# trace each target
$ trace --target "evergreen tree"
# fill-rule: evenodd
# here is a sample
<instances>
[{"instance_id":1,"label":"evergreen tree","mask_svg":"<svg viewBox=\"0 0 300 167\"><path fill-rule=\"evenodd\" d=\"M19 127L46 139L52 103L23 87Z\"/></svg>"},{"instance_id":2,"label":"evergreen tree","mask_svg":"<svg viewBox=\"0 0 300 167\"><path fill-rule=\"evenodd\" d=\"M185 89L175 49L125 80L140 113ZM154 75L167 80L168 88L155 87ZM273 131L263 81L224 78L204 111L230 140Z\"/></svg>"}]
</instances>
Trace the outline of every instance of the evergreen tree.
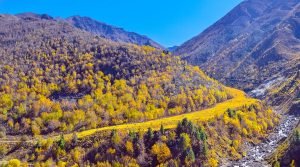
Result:
<instances>
[{"instance_id":1,"label":"evergreen tree","mask_svg":"<svg viewBox=\"0 0 300 167\"><path fill-rule=\"evenodd\" d=\"M191 140L189 135L185 133L182 133L180 136L180 148L182 148L184 150L188 149L191 145Z\"/></svg>"},{"instance_id":2,"label":"evergreen tree","mask_svg":"<svg viewBox=\"0 0 300 167\"><path fill-rule=\"evenodd\" d=\"M280 167L280 162L278 161L276 161L273 166L274 167Z\"/></svg>"},{"instance_id":3,"label":"evergreen tree","mask_svg":"<svg viewBox=\"0 0 300 167\"><path fill-rule=\"evenodd\" d=\"M295 135L295 140L296 144L300 144L300 131L298 130L296 130Z\"/></svg>"},{"instance_id":4,"label":"evergreen tree","mask_svg":"<svg viewBox=\"0 0 300 167\"><path fill-rule=\"evenodd\" d=\"M165 130L163 124L161 124L160 131L161 135L164 135L165 134Z\"/></svg>"},{"instance_id":5,"label":"evergreen tree","mask_svg":"<svg viewBox=\"0 0 300 167\"><path fill-rule=\"evenodd\" d=\"M119 135L116 130L112 130L111 135L111 140L112 144L116 147L117 146L121 143L121 139Z\"/></svg>"},{"instance_id":6,"label":"evergreen tree","mask_svg":"<svg viewBox=\"0 0 300 167\"><path fill-rule=\"evenodd\" d=\"M78 137L76 133L73 133L72 138L72 142L75 146L76 145L78 141Z\"/></svg>"},{"instance_id":7,"label":"evergreen tree","mask_svg":"<svg viewBox=\"0 0 300 167\"><path fill-rule=\"evenodd\" d=\"M137 133L133 131L130 130L129 132L129 136L132 141L134 141L137 137Z\"/></svg>"},{"instance_id":8,"label":"evergreen tree","mask_svg":"<svg viewBox=\"0 0 300 167\"><path fill-rule=\"evenodd\" d=\"M60 138L57 143L58 143L58 145L61 149L65 149L65 141L63 133L62 135L61 133Z\"/></svg>"},{"instance_id":9,"label":"evergreen tree","mask_svg":"<svg viewBox=\"0 0 300 167\"><path fill-rule=\"evenodd\" d=\"M183 127L187 127L189 122L187 118L184 118L181 123Z\"/></svg>"},{"instance_id":10,"label":"evergreen tree","mask_svg":"<svg viewBox=\"0 0 300 167\"><path fill-rule=\"evenodd\" d=\"M195 155L193 150L190 146L185 152L185 163L188 164L193 163L195 160Z\"/></svg>"},{"instance_id":11,"label":"evergreen tree","mask_svg":"<svg viewBox=\"0 0 300 167\"><path fill-rule=\"evenodd\" d=\"M152 128L148 128L148 130L146 134L146 138L149 142L150 141L154 138L154 134Z\"/></svg>"},{"instance_id":12,"label":"evergreen tree","mask_svg":"<svg viewBox=\"0 0 300 167\"><path fill-rule=\"evenodd\" d=\"M188 121L187 128L187 133L191 135L194 133L194 126L192 122L190 121Z\"/></svg>"},{"instance_id":13,"label":"evergreen tree","mask_svg":"<svg viewBox=\"0 0 300 167\"><path fill-rule=\"evenodd\" d=\"M182 122L179 121L176 128L176 132L177 136L181 136L180 135L183 131Z\"/></svg>"},{"instance_id":14,"label":"evergreen tree","mask_svg":"<svg viewBox=\"0 0 300 167\"><path fill-rule=\"evenodd\" d=\"M205 143L207 139L207 136L203 128L204 127L200 127L196 132L196 134L195 135L197 140L200 141L204 142Z\"/></svg>"},{"instance_id":15,"label":"evergreen tree","mask_svg":"<svg viewBox=\"0 0 300 167\"><path fill-rule=\"evenodd\" d=\"M292 167L296 167L295 160L292 160L292 161L289 166Z\"/></svg>"},{"instance_id":16,"label":"evergreen tree","mask_svg":"<svg viewBox=\"0 0 300 167\"><path fill-rule=\"evenodd\" d=\"M230 118L233 118L237 115L236 114L235 110L229 108L228 110L227 108L227 113Z\"/></svg>"},{"instance_id":17,"label":"evergreen tree","mask_svg":"<svg viewBox=\"0 0 300 167\"><path fill-rule=\"evenodd\" d=\"M202 152L205 157L207 157L208 153L208 146L206 142L205 143L204 141L203 146Z\"/></svg>"}]
</instances>

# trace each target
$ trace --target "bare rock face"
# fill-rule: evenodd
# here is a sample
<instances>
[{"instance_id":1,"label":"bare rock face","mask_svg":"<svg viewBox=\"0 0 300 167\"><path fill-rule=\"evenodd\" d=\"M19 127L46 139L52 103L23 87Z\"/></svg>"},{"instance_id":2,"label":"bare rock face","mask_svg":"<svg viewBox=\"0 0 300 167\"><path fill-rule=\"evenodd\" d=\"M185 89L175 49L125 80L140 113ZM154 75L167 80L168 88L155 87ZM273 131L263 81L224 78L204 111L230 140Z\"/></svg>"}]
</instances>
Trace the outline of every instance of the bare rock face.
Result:
<instances>
[{"instance_id":1,"label":"bare rock face","mask_svg":"<svg viewBox=\"0 0 300 167\"><path fill-rule=\"evenodd\" d=\"M175 55L179 55L193 65L198 65L213 77L229 85L243 89L247 91L251 91L267 81L273 80L277 78L284 77L288 74L287 79L294 75L299 71L300 57L300 0L294 0L279 1L273 0L246 0L236 7L224 17L199 35L188 41L174 51Z\"/></svg>"}]
</instances>

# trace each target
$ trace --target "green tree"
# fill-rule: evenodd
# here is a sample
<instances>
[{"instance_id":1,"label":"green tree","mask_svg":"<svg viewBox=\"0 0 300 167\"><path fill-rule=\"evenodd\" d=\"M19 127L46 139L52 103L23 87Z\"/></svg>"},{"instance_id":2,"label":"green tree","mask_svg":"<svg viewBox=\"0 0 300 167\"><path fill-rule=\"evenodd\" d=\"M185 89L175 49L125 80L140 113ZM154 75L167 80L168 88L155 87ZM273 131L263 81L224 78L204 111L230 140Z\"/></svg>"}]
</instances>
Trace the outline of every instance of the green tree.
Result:
<instances>
[{"instance_id":1,"label":"green tree","mask_svg":"<svg viewBox=\"0 0 300 167\"><path fill-rule=\"evenodd\" d=\"M184 150L185 150L190 147L191 147L191 140L189 135L185 133L182 133L180 136L180 147Z\"/></svg>"},{"instance_id":2,"label":"green tree","mask_svg":"<svg viewBox=\"0 0 300 167\"><path fill-rule=\"evenodd\" d=\"M207 140L207 136L203 128L202 127L200 128L196 131L196 134L197 140L200 140L204 142Z\"/></svg>"},{"instance_id":3,"label":"green tree","mask_svg":"<svg viewBox=\"0 0 300 167\"><path fill-rule=\"evenodd\" d=\"M121 139L117 131L116 130L112 130L111 135L111 141L113 145L114 143L114 146L118 146L121 142Z\"/></svg>"},{"instance_id":4,"label":"green tree","mask_svg":"<svg viewBox=\"0 0 300 167\"><path fill-rule=\"evenodd\" d=\"M193 149L189 147L189 149L188 147L186 151L185 152L185 162L186 164L190 164L194 162L195 160L195 155Z\"/></svg>"},{"instance_id":5,"label":"green tree","mask_svg":"<svg viewBox=\"0 0 300 167\"><path fill-rule=\"evenodd\" d=\"M208 146L206 142L204 142L202 148L203 146L202 151L202 152L205 157L207 157L208 153Z\"/></svg>"},{"instance_id":6,"label":"green tree","mask_svg":"<svg viewBox=\"0 0 300 167\"><path fill-rule=\"evenodd\" d=\"M130 130L128 136L129 134L130 140L134 141L132 140L135 140L137 137L137 133L133 131Z\"/></svg>"},{"instance_id":7,"label":"green tree","mask_svg":"<svg viewBox=\"0 0 300 167\"><path fill-rule=\"evenodd\" d=\"M163 124L161 124L160 131L161 135L164 135L165 134L165 130Z\"/></svg>"},{"instance_id":8,"label":"green tree","mask_svg":"<svg viewBox=\"0 0 300 167\"><path fill-rule=\"evenodd\" d=\"M60 149L64 150L65 148L65 141L63 133L62 135L61 133L60 138L57 143Z\"/></svg>"},{"instance_id":9,"label":"green tree","mask_svg":"<svg viewBox=\"0 0 300 167\"><path fill-rule=\"evenodd\" d=\"M227 109L227 113L230 118L234 118L236 115L236 111L232 109L228 108L230 109Z\"/></svg>"},{"instance_id":10,"label":"green tree","mask_svg":"<svg viewBox=\"0 0 300 167\"><path fill-rule=\"evenodd\" d=\"M295 133L295 140L296 144L300 144L300 131L297 129Z\"/></svg>"},{"instance_id":11,"label":"green tree","mask_svg":"<svg viewBox=\"0 0 300 167\"><path fill-rule=\"evenodd\" d=\"M145 136L147 141L152 141L154 137L154 134L152 128L148 128L146 135L147 136Z\"/></svg>"},{"instance_id":12,"label":"green tree","mask_svg":"<svg viewBox=\"0 0 300 167\"><path fill-rule=\"evenodd\" d=\"M281 162L277 161L273 164L273 167L280 167L280 163Z\"/></svg>"},{"instance_id":13,"label":"green tree","mask_svg":"<svg viewBox=\"0 0 300 167\"><path fill-rule=\"evenodd\" d=\"M188 124L189 122L187 118L184 118L182 121L178 122L178 124L176 128L176 132L178 136L179 135L187 130Z\"/></svg>"}]
</instances>

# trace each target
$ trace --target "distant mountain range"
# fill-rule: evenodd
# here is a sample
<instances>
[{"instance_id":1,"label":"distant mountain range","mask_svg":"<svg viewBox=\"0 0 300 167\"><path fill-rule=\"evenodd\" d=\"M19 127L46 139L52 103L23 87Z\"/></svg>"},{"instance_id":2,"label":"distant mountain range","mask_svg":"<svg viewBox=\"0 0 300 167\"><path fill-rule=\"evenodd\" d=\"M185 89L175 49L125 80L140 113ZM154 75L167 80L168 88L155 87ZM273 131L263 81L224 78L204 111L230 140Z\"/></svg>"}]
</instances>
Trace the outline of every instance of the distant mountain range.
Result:
<instances>
[{"instance_id":1,"label":"distant mountain range","mask_svg":"<svg viewBox=\"0 0 300 167\"><path fill-rule=\"evenodd\" d=\"M290 85L288 89L294 90L288 95L287 90L283 89L280 96L284 95L290 97L296 97L299 92L299 77L300 61L300 0L277 1L273 0L248 0L243 2L221 19L202 33L177 48L173 53L179 55L193 65L198 65L213 77L227 84L247 91L251 91L259 87L265 86L260 95L271 92L272 86L278 84L283 87L276 87L280 89L285 86ZM290 84L286 83L291 81L291 77L294 82Z\"/></svg>"},{"instance_id":2,"label":"distant mountain range","mask_svg":"<svg viewBox=\"0 0 300 167\"><path fill-rule=\"evenodd\" d=\"M179 46L171 46L173 47L168 47L167 50L171 52L175 51L178 47Z\"/></svg>"}]
</instances>

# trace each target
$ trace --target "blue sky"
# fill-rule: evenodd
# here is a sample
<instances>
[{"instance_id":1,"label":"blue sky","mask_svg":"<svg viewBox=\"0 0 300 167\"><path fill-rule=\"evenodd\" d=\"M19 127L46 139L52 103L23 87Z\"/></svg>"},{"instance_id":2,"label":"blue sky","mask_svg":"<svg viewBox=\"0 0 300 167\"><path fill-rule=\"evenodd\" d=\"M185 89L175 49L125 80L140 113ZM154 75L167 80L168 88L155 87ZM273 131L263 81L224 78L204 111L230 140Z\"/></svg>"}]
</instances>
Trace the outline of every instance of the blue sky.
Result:
<instances>
[{"instance_id":1,"label":"blue sky","mask_svg":"<svg viewBox=\"0 0 300 167\"><path fill-rule=\"evenodd\" d=\"M197 35L227 13L243 0L0 0L0 13L6 13L13 14L25 12L46 13L52 16L65 18L66 17L74 15L88 16L100 21L126 29L126 30L136 32L140 34L146 35L161 44L167 47L175 45L179 45Z\"/></svg>"}]
</instances>

